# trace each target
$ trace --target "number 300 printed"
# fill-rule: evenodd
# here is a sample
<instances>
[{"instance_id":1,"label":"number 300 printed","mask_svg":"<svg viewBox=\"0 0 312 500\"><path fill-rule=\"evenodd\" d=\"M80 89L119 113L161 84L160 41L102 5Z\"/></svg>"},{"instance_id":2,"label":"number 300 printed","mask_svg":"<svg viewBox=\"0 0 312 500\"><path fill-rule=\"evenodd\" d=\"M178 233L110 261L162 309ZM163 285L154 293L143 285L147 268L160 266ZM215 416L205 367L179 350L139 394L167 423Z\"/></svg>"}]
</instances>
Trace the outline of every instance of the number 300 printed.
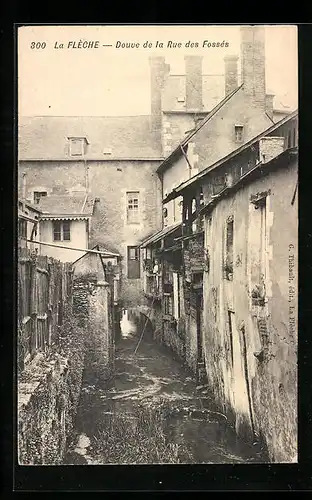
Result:
<instances>
[{"instance_id":1,"label":"number 300 printed","mask_svg":"<svg viewBox=\"0 0 312 500\"><path fill-rule=\"evenodd\" d=\"M32 49L45 49L46 47L46 42L31 42L30 47Z\"/></svg>"}]
</instances>

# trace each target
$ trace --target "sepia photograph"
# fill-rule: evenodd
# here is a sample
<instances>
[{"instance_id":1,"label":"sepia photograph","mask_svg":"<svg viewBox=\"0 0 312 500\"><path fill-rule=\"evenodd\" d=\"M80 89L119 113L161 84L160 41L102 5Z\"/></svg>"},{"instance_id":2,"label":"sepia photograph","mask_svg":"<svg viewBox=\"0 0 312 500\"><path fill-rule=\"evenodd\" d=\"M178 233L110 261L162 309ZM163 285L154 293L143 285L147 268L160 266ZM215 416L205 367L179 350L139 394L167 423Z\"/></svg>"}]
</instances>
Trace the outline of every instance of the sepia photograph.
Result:
<instances>
[{"instance_id":1,"label":"sepia photograph","mask_svg":"<svg viewBox=\"0 0 312 500\"><path fill-rule=\"evenodd\" d=\"M298 105L298 61L297 26L289 24L195 25L23 25L17 29L17 171L18 237L16 336L17 412L17 452L19 466L183 464L273 464L298 462Z\"/></svg>"}]
</instances>

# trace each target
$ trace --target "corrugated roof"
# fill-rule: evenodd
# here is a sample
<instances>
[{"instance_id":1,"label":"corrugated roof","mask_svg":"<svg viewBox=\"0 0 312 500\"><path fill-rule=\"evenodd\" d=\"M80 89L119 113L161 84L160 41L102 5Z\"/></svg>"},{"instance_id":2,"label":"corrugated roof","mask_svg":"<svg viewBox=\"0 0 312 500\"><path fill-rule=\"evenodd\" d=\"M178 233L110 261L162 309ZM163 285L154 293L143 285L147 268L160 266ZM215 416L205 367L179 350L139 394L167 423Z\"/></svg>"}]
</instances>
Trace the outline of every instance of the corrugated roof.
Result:
<instances>
[{"instance_id":1,"label":"corrugated roof","mask_svg":"<svg viewBox=\"0 0 312 500\"><path fill-rule=\"evenodd\" d=\"M150 116L115 117L36 116L32 117L19 117L19 136L18 151L20 160L44 160L58 160L79 159L79 157L70 157L68 137L85 137L89 143L86 154L86 159L103 160L118 158L149 158L153 159L161 158L161 145L151 130L151 120ZM105 154L106 150L111 150L111 154Z\"/></svg>"},{"instance_id":2,"label":"corrugated roof","mask_svg":"<svg viewBox=\"0 0 312 500\"><path fill-rule=\"evenodd\" d=\"M45 217L45 215L58 216L64 215L65 216L78 216L87 217L93 214L94 203L94 199L89 196L88 195L86 199L86 193L74 193L76 194L58 195L51 195L40 198L40 201L38 205L39 208L42 212L42 217Z\"/></svg>"}]
</instances>

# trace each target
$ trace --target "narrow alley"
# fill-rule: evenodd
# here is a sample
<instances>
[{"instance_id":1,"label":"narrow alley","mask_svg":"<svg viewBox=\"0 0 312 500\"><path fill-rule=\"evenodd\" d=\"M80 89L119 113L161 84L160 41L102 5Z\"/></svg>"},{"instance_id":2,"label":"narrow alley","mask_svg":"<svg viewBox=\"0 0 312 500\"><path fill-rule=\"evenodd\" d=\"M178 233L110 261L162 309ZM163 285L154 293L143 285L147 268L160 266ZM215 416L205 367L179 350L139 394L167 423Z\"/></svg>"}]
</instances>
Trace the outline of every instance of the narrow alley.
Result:
<instances>
[{"instance_id":1,"label":"narrow alley","mask_svg":"<svg viewBox=\"0 0 312 500\"><path fill-rule=\"evenodd\" d=\"M222 414L211 410L211 405L205 386L196 386L196 383L167 349L156 344L151 335L151 331L146 330L140 343L141 329L130 321L124 330L122 337L116 347L115 376L107 386L99 383L95 385L91 374L85 373L77 415L75 439L69 445L65 461L68 464L87 464L91 465L110 464L179 463L255 463L263 461L259 452L239 441Z\"/></svg>"}]
</instances>

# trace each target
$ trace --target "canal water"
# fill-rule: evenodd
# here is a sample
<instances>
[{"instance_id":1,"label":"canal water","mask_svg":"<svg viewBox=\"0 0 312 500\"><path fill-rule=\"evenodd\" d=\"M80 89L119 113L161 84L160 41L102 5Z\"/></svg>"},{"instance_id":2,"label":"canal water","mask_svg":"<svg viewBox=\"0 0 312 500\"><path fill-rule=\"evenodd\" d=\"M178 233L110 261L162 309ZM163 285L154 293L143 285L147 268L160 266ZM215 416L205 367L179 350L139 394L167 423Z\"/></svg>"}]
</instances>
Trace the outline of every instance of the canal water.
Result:
<instances>
[{"instance_id":1,"label":"canal water","mask_svg":"<svg viewBox=\"0 0 312 500\"><path fill-rule=\"evenodd\" d=\"M85 374L76 421L76 435L69 445L65 460L66 464L86 464L93 465L116 464L184 464L260 463L264 460L260 452L237 439L225 416L221 413L211 411L212 405L205 386L196 386L196 382L166 348L158 345L153 341L150 329L146 328L142 337L142 324L125 312L121 321L122 336L116 347L115 375L110 383L95 386L89 374Z\"/></svg>"}]
</instances>

